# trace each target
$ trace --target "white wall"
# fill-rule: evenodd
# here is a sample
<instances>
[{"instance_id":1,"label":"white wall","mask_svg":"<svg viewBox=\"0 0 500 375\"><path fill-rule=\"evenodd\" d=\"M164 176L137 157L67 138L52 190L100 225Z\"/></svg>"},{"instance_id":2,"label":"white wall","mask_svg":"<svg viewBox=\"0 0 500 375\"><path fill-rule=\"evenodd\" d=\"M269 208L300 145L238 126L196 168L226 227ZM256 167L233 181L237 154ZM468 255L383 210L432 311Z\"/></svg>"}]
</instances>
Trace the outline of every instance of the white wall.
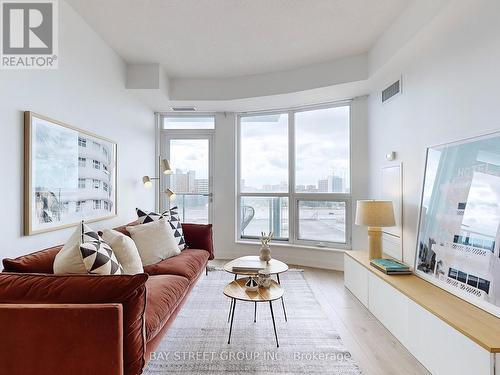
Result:
<instances>
[{"instance_id":1,"label":"white wall","mask_svg":"<svg viewBox=\"0 0 500 375\"><path fill-rule=\"evenodd\" d=\"M155 151L154 119L152 111L140 103L125 90L125 64L89 27L69 5L61 0L60 7L59 49L60 53L59 69L53 71L45 70L19 71L0 71L0 122L2 129L0 141L1 179L0 194L2 202L2 214L0 220L2 231L2 244L0 248L0 258L15 256L64 242L74 229L61 230L27 237L22 236L23 213L23 111L30 110L112 139L118 143L118 217L110 220L93 223L92 227L99 229L125 223L135 218L135 206L154 207L154 193L143 189L140 181L141 175L154 173Z\"/></svg>"},{"instance_id":2,"label":"white wall","mask_svg":"<svg viewBox=\"0 0 500 375\"><path fill-rule=\"evenodd\" d=\"M214 153L215 164L214 177L214 200L213 204L214 214L214 241L216 257L220 259L229 259L247 255L257 255L261 246L255 243L251 244L236 243L236 192L235 188L236 180L236 148L237 126L236 113L217 113L216 118L216 123ZM367 197L369 193L366 178L368 171L367 108L367 98L363 97L353 101L351 114L352 118L352 127L351 132L353 149L352 150L352 198L353 204L352 217L354 218L355 199L362 199ZM343 269L343 252L323 249L272 244L271 247L273 256L288 263L324 268ZM361 249L366 248L367 237L366 228L357 227L352 222L352 245L354 249Z\"/></svg>"},{"instance_id":3,"label":"white wall","mask_svg":"<svg viewBox=\"0 0 500 375\"><path fill-rule=\"evenodd\" d=\"M499 20L500 2L484 0L455 0L449 2L425 27L410 40L374 78L377 88L372 94L369 101L370 179L370 189L372 197L377 197L380 192L380 168L385 165L384 155L391 150L397 151L404 167L404 260L413 265L415 248L418 211L423 175L426 147L486 133L500 130L500 24ZM380 104L380 89L402 74L403 78L403 94L384 104Z\"/></svg>"}]
</instances>

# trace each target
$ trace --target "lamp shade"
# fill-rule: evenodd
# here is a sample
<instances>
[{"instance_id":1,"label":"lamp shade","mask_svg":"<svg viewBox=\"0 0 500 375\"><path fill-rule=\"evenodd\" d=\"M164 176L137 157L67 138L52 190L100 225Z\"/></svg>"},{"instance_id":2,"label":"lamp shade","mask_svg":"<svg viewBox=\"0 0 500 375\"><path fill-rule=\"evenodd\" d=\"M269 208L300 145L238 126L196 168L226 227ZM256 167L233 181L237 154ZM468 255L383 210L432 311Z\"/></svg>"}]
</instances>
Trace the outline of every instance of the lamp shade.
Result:
<instances>
[{"instance_id":1,"label":"lamp shade","mask_svg":"<svg viewBox=\"0 0 500 375\"><path fill-rule=\"evenodd\" d=\"M167 159L163 159L162 161L161 159L161 169L163 174L167 175L172 174L172 171L168 160Z\"/></svg>"},{"instance_id":2,"label":"lamp shade","mask_svg":"<svg viewBox=\"0 0 500 375\"><path fill-rule=\"evenodd\" d=\"M170 200L174 200L176 198L176 194L171 189L167 188L165 191L165 192Z\"/></svg>"},{"instance_id":3,"label":"lamp shade","mask_svg":"<svg viewBox=\"0 0 500 375\"><path fill-rule=\"evenodd\" d=\"M373 227L386 227L395 226L394 210L392 201L380 200L357 200L357 206L355 224Z\"/></svg>"},{"instance_id":4,"label":"lamp shade","mask_svg":"<svg viewBox=\"0 0 500 375\"><path fill-rule=\"evenodd\" d=\"M150 177L148 176L143 176L142 180L145 187L147 188L151 188L152 186L152 182Z\"/></svg>"}]
</instances>

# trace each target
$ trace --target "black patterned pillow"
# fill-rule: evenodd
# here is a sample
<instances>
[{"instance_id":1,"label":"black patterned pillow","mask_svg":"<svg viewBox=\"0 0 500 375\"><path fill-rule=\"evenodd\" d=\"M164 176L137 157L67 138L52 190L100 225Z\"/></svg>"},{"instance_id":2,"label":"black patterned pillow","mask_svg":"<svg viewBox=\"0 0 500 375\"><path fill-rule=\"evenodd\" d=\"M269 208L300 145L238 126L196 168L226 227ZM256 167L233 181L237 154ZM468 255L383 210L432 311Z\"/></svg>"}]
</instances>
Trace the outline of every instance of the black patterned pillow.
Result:
<instances>
[{"instance_id":1,"label":"black patterned pillow","mask_svg":"<svg viewBox=\"0 0 500 375\"><path fill-rule=\"evenodd\" d=\"M82 241L80 245L80 250L83 260L83 262L88 273L104 275L119 275L124 273L122 266L118 261L112 249L107 243L103 241L101 237L89 227L82 222Z\"/></svg>"},{"instance_id":2,"label":"black patterned pillow","mask_svg":"<svg viewBox=\"0 0 500 375\"><path fill-rule=\"evenodd\" d=\"M180 250L184 250L186 247L185 239L183 233L183 231L177 206L176 206L160 214L155 212L147 211L142 210L136 207L136 211L138 216L138 220L140 224L144 224L150 222L159 220L164 218L167 219L172 229L179 248Z\"/></svg>"},{"instance_id":3,"label":"black patterned pillow","mask_svg":"<svg viewBox=\"0 0 500 375\"><path fill-rule=\"evenodd\" d=\"M139 224L143 224L159 220L163 218L163 214L156 213L156 212L149 211L144 211L138 208L136 208L136 212L138 217Z\"/></svg>"},{"instance_id":4,"label":"black patterned pillow","mask_svg":"<svg viewBox=\"0 0 500 375\"><path fill-rule=\"evenodd\" d=\"M186 248L185 237L184 239L183 231L177 206L176 206L165 212L161 215L167 218L172 229L174 233L174 237L176 240L181 251Z\"/></svg>"}]
</instances>

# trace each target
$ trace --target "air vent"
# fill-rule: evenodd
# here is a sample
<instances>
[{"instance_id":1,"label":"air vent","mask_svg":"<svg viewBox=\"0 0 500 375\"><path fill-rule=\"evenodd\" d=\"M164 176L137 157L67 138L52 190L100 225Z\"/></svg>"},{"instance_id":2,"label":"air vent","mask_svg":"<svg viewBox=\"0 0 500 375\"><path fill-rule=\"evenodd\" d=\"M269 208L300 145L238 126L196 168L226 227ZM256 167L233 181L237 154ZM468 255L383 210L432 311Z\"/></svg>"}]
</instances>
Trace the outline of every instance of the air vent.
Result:
<instances>
[{"instance_id":1,"label":"air vent","mask_svg":"<svg viewBox=\"0 0 500 375\"><path fill-rule=\"evenodd\" d=\"M194 107L173 107L172 110L174 111L185 112L189 112L196 111L196 108Z\"/></svg>"},{"instance_id":2,"label":"air vent","mask_svg":"<svg viewBox=\"0 0 500 375\"><path fill-rule=\"evenodd\" d=\"M385 102L394 96L400 93L401 91L401 80L398 80L392 84L382 91L382 102Z\"/></svg>"}]
</instances>

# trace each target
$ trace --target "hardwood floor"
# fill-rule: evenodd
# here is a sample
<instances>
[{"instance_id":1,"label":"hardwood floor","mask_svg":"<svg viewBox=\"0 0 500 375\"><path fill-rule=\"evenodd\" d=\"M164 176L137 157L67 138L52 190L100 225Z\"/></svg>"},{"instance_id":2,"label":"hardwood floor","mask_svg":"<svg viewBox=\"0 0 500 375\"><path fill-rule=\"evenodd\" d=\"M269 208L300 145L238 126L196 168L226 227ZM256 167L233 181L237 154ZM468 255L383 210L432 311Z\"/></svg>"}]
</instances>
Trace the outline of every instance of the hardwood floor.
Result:
<instances>
[{"instance_id":1,"label":"hardwood floor","mask_svg":"<svg viewBox=\"0 0 500 375\"><path fill-rule=\"evenodd\" d=\"M298 266L289 266L293 268L299 268L304 270L304 276L313 289L317 299L333 324L337 327L346 347L351 353L360 366L365 375L391 375L430 374L404 347L353 295L344 287L343 272ZM216 267L222 267L226 260L214 260L209 263Z\"/></svg>"}]
</instances>

